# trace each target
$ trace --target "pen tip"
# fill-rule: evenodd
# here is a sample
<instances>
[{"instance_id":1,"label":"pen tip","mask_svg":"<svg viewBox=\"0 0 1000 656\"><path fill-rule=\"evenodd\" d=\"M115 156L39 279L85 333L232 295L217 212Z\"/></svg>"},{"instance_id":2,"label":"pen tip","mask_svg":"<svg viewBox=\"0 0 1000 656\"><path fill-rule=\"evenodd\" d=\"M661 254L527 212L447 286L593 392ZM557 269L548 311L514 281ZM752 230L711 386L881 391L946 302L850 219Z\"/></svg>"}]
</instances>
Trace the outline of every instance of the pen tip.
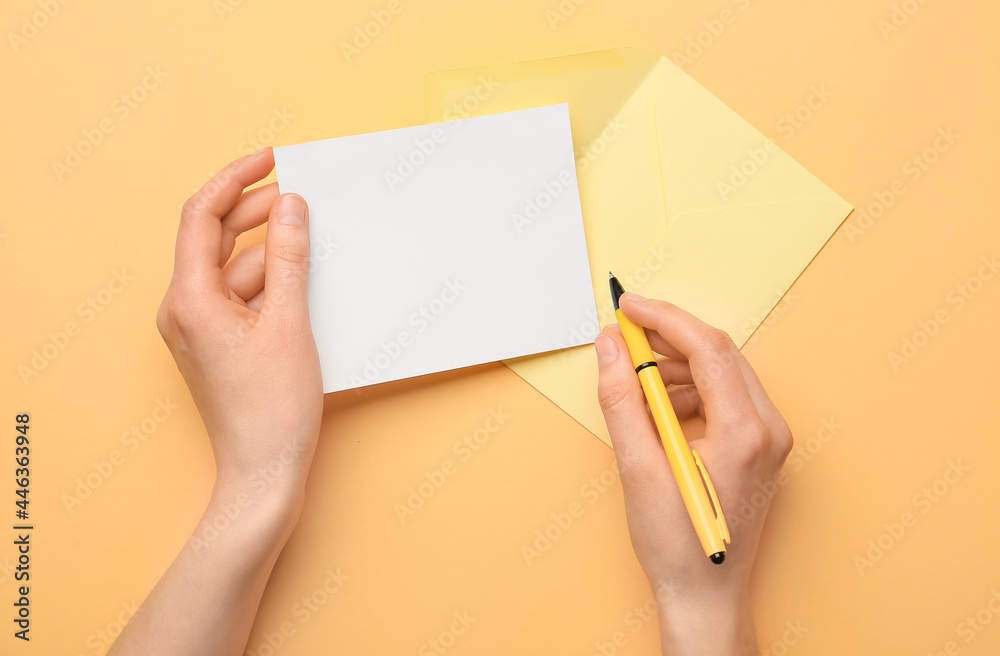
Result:
<instances>
[{"instance_id":1,"label":"pen tip","mask_svg":"<svg viewBox=\"0 0 1000 656\"><path fill-rule=\"evenodd\" d=\"M620 283L614 275L609 270L609 284L614 309L617 313L619 307L618 299L625 292Z\"/></svg>"},{"instance_id":2,"label":"pen tip","mask_svg":"<svg viewBox=\"0 0 1000 656\"><path fill-rule=\"evenodd\" d=\"M722 564L725 559L725 552L718 552L710 556L711 561L715 564Z\"/></svg>"}]
</instances>

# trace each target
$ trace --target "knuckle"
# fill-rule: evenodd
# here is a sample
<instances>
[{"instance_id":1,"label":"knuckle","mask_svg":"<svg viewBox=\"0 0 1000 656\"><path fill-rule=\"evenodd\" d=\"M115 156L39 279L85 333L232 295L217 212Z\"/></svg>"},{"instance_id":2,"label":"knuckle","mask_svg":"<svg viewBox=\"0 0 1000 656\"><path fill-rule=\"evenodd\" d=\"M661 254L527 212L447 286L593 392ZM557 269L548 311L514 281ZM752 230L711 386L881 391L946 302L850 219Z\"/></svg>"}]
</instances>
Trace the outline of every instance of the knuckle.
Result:
<instances>
[{"instance_id":1,"label":"knuckle","mask_svg":"<svg viewBox=\"0 0 1000 656\"><path fill-rule=\"evenodd\" d=\"M676 313L680 308L674 304L668 301L659 299L648 299L645 303L649 313L651 314L656 325L655 327L670 330L674 325Z\"/></svg>"},{"instance_id":2,"label":"knuckle","mask_svg":"<svg viewBox=\"0 0 1000 656\"><path fill-rule=\"evenodd\" d=\"M768 452L770 448L772 440L772 436L771 432L767 426L759 417L748 419L744 425L742 442L744 449L744 454L747 460L756 460Z\"/></svg>"},{"instance_id":3,"label":"knuckle","mask_svg":"<svg viewBox=\"0 0 1000 656\"><path fill-rule=\"evenodd\" d=\"M236 162L230 162L210 179L202 188L200 194L208 198L216 198L225 188L225 187L237 177L238 165Z\"/></svg>"},{"instance_id":4,"label":"knuckle","mask_svg":"<svg viewBox=\"0 0 1000 656\"><path fill-rule=\"evenodd\" d=\"M165 321L170 332L182 327L187 323L189 309L187 304L178 294L172 294L165 299Z\"/></svg>"},{"instance_id":5,"label":"knuckle","mask_svg":"<svg viewBox=\"0 0 1000 656\"><path fill-rule=\"evenodd\" d=\"M735 344L730 336L726 331L716 328L711 328L705 335L702 340L702 348L707 352L713 355L720 356L726 356L731 354Z\"/></svg>"},{"instance_id":6,"label":"knuckle","mask_svg":"<svg viewBox=\"0 0 1000 656\"><path fill-rule=\"evenodd\" d=\"M679 309L677 305L669 301L661 299L647 299L648 304L649 303L660 312L667 311L675 310Z\"/></svg>"},{"instance_id":7,"label":"knuckle","mask_svg":"<svg viewBox=\"0 0 1000 656\"><path fill-rule=\"evenodd\" d=\"M164 299L157 316L157 323L162 335L170 335L190 332L192 328L200 323L200 313L198 304L193 302L188 296L176 293L169 293Z\"/></svg>"},{"instance_id":8,"label":"knuckle","mask_svg":"<svg viewBox=\"0 0 1000 656\"><path fill-rule=\"evenodd\" d=\"M155 318L156 327L159 333L164 340L166 340L170 332L170 327L167 315L167 298L165 297L158 308Z\"/></svg>"},{"instance_id":9,"label":"knuckle","mask_svg":"<svg viewBox=\"0 0 1000 656\"><path fill-rule=\"evenodd\" d=\"M634 392L621 381L601 381L598 388L598 399L601 407L605 414L612 414L618 411L624 403L630 400Z\"/></svg>"},{"instance_id":10,"label":"knuckle","mask_svg":"<svg viewBox=\"0 0 1000 656\"><path fill-rule=\"evenodd\" d=\"M225 184L237 178L240 172L243 167L243 163L242 159L236 159L227 163L219 172L215 177L220 185Z\"/></svg>"},{"instance_id":11,"label":"knuckle","mask_svg":"<svg viewBox=\"0 0 1000 656\"><path fill-rule=\"evenodd\" d=\"M189 221L198 213L203 206L204 202L199 191L187 199L182 206L181 211L181 217L182 221Z\"/></svg>"},{"instance_id":12,"label":"knuckle","mask_svg":"<svg viewBox=\"0 0 1000 656\"><path fill-rule=\"evenodd\" d=\"M623 481L623 485L627 485L631 491L635 486L640 486L653 478L654 468L648 458L638 457L632 453L629 449L621 448L616 448L614 452L615 454L619 477Z\"/></svg>"},{"instance_id":13,"label":"knuckle","mask_svg":"<svg viewBox=\"0 0 1000 656\"><path fill-rule=\"evenodd\" d=\"M297 244L281 244L271 246L268 251L270 256L297 268L307 267L309 263L309 249Z\"/></svg>"},{"instance_id":14,"label":"knuckle","mask_svg":"<svg viewBox=\"0 0 1000 656\"><path fill-rule=\"evenodd\" d=\"M788 457L794 445L794 439L790 429L783 418L778 417L777 424L771 431L773 445L778 451L782 462Z\"/></svg>"}]
</instances>

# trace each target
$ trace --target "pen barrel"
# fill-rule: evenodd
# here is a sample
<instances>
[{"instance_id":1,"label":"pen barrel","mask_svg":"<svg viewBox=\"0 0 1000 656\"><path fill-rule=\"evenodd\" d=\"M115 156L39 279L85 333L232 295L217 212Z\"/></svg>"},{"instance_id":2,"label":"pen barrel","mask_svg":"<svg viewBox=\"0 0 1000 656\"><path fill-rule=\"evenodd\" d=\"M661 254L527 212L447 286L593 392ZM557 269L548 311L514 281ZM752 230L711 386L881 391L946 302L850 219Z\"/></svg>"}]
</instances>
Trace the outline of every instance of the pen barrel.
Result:
<instances>
[{"instance_id":1,"label":"pen barrel","mask_svg":"<svg viewBox=\"0 0 1000 656\"><path fill-rule=\"evenodd\" d=\"M682 431L659 372L657 366L645 366L637 373L662 443L671 469L685 505L701 544L707 556L725 551L724 536L722 525L725 521L720 508L718 517L706 487L710 484L705 470L705 481ZM628 319L620 309L615 313L635 369L649 362L655 363L655 357L650 347L643 328Z\"/></svg>"},{"instance_id":2,"label":"pen barrel","mask_svg":"<svg viewBox=\"0 0 1000 656\"><path fill-rule=\"evenodd\" d=\"M647 367L639 372L639 377L670 466L685 505L706 556L726 551L715 512L699 469L695 462L690 448L683 434L661 378L656 367Z\"/></svg>"},{"instance_id":3,"label":"pen barrel","mask_svg":"<svg viewBox=\"0 0 1000 656\"><path fill-rule=\"evenodd\" d=\"M619 308L615 314L628 349L633 368L637 368L647 362L655 362L655 356L646 337L644 328L628 319Z\"/></svg>"}]
</instances>

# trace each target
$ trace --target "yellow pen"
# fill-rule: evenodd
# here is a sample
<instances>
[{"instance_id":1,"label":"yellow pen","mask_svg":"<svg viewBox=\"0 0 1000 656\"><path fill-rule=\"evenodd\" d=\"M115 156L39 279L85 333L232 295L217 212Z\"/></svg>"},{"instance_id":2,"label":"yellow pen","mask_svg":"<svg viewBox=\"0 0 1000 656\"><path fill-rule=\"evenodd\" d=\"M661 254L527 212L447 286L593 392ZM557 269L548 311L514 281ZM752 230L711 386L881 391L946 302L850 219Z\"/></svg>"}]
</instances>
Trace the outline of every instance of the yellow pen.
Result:
<instances>
[{"instance_id":1,"label":"yellow pen","mask_svg":"<svg viewBox=\"0 0 1000 656\"><path fill-rule=\"evenodd\" d=\"M642 327L629 320L619 308L619 299L625 291L618 280L609 271L609 282L613 304L619 325L667 456L670 467L677 483L684 503L705 553L714 564L722 564L725 558L725 544L730 542L729 530L713 484L706 468L698 453L690 448L683 434L658 370L655 358Z\"/></svg>"}]
</instances>

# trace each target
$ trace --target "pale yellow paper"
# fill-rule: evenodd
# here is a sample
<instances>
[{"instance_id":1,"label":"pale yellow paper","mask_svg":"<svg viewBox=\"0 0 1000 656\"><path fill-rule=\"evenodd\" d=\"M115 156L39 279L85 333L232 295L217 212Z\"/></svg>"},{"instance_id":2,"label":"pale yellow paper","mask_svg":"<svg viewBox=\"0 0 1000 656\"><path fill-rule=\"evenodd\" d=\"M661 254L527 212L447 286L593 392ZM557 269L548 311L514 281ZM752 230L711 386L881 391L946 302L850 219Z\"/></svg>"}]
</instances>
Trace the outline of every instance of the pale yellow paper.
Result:
<instances>
[{"instance_id":1,"label":"pale yellow paper","mask_svg":"<svg viewBox=\"0 0 1000 656\"><path fill-rule=\"evenodd\" d=\"M514 64L432 73L424 80L429 122L565 102L569 104L589 260L599 315L577 328L590 341L602 325L614 321L607 285L608 271L614 271L629 291L668 300L728 332L741 347L853 208L668 59L637 49L619 49ZM506 361L508 366L602 440L611 443L596 396L597 366L592 345ZM538 281L546 293L559 294L559 280ZM733 178L733 165L750 174Z\"/></svg>"}]
</instances>

